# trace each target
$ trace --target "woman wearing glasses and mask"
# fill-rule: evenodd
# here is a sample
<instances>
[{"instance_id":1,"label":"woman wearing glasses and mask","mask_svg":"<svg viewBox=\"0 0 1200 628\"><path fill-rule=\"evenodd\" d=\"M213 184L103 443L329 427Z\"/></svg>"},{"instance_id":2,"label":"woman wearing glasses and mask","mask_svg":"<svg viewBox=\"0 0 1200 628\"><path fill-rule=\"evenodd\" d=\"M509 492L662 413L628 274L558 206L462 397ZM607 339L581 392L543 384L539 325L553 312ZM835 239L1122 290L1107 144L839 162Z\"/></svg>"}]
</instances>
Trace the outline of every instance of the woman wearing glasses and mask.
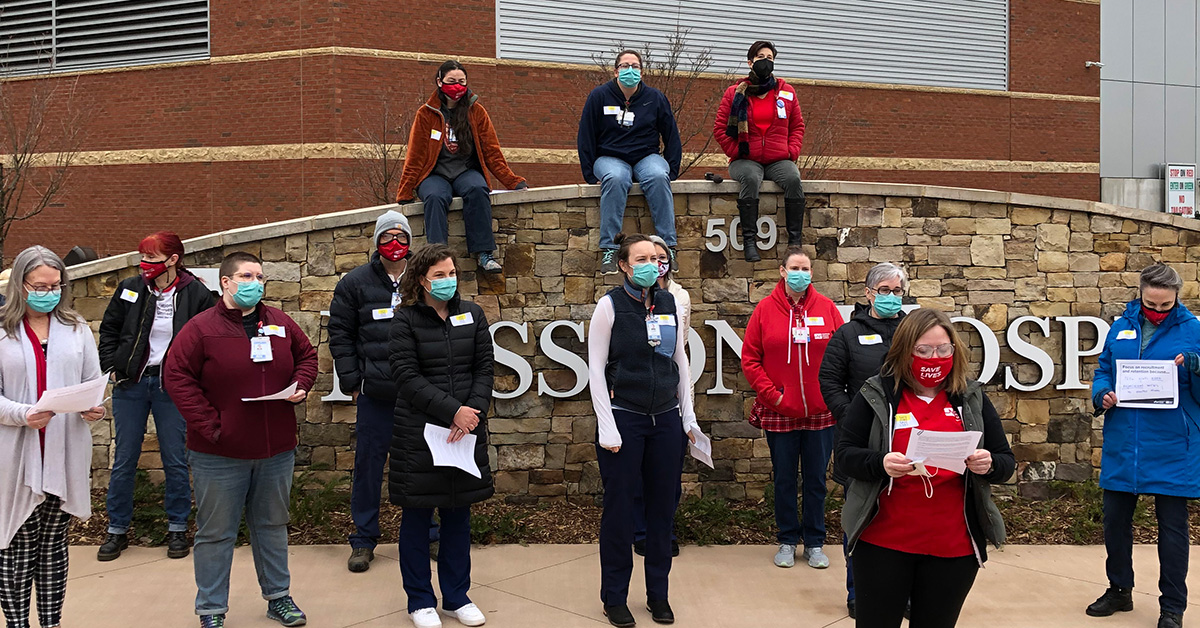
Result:
<instances>
[{"instance_id":1,"label":"woman wearing glasses and mask","mask_svg":"<svg viewBox=\"0 0 1200 628\"><path fill-rule=\"evenodd\" d=\"M29 627L31 591L36 583L38 620L44 628L59 626L66 589L68 566L67 528L70 517L89 518L91 501L89 478L92 455L92 437L88 423L105 417L105 409L96 406L83 413L34 412L34 405L45 391L78 384L102 377L95 339L87 323L71 308L70 286L65 265L52 251L36 245L19 253L14 260L4 306L0 306L0 514L0 606L9 628Z\"/></svg>"},{"instance_id":2,"label":"woman wearing glasses and mask","mask_svg":"<svg viewBox=\"0 0 1200 628\"><path fill-rule=\"evenodd\" d=\"M880 263L867 272L865 292L868 304L856 304L852 319L835 331L826 349L820 368L819 379L822 395L835 420L840 423L853 398L869 378L878 374L889 349L896 329L904 317L901 307L908 280L905 270L891 263ZM847 607L852 619L856 613L852 566L847 560ZM835 463L833 473L834 480L845 488L849 482L845 475ZM843 550L848 552L847 537L843 533Z\"/></svg>"},{"instance_id":3,"label":"woman wearing glasses and mask","mask_svg":"<svg viewBox=\"0 0 1200 628\"><path fill-rule=\"evenodd\" d=\"M837 464L851 480L841 518L848 535L856 589L857 626L899 627L910 599L912 628L946 628L954 626L978 571L987 558L986 543L1001 547L1005 537L1003 520L991 499L991 484L1007 481L1016 464L997 413L977 382L967 378L967 349L945 313L923 308L908 314L897 328L880 374L869 379L844 412L836 452ZM963 460L944 463L942 468L905 456L914 432L982 432L975 451Z\"/></svg>"}]
</instances>

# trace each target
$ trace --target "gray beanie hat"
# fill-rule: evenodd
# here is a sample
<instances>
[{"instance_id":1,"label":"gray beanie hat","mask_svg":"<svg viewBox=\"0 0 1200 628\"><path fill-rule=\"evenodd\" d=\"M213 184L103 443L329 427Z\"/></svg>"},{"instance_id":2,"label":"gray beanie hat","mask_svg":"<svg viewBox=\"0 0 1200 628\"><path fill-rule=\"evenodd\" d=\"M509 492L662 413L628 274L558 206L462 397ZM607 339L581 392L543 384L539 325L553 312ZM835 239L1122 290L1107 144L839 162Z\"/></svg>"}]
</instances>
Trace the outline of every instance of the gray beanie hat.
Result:
<instances>
[{"instance_id":1,"label":"gray beanie hat","mask_svg":"<svg viewBox=\"0 0 1200 628\"><path fill-rule=\"evenodd\" d=\"M383 214L377 219L375 228L373 242L378 243L380 236L389 230L399 228L408 235L411 243L412 233L408 220L404 215L397 211L393 210L389 210Z\"/></svg>"}]
</instances>

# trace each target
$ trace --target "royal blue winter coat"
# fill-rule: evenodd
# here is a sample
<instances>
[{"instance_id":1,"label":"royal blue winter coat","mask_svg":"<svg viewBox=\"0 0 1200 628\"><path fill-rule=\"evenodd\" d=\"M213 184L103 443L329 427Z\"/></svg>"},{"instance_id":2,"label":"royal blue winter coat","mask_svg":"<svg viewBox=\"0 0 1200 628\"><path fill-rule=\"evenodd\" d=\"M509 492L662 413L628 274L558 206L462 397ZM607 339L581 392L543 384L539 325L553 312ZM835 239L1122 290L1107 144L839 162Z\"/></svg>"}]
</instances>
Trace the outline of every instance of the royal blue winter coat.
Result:
<instances>
[{"instance_id":1,"label":"royal blue winter coat","mask_svg":"<svg viewBox=\"0 0 1200 628\"><path fill-rule=\"evenodd\" d=\"M1103 489L1123 492L1200 498L1200 405L1196 397L1200 392L1197 376L1179 365L1179 406L1173 409L1134 409L1114 406L1107 411L1104 422L1100 484ZM1200 352L1200 320L1179 302L1151 337L1145 349L1141 350L1142 330L1141 300L1129 302L1123 315L1112 324L1092 384L1092 400L1095 408L1101 408L1104 395L1115 388L1115 361L1119 359L1171 360L1181 353Z\"/></svg>"}]
</instances>

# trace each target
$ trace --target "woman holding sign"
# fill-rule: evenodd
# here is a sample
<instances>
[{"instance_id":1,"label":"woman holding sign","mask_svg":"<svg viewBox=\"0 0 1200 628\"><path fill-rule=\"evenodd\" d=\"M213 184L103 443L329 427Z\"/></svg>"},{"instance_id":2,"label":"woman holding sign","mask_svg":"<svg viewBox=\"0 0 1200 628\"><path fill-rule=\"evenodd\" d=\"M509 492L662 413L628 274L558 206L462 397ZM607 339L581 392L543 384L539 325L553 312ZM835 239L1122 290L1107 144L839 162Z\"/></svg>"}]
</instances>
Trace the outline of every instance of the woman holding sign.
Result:
<instances>
[{"instance_id":1,"label":"woman holding sign","mask_svg":"<svg viewBox=\"0 0 1200 628\"><path fill-rule=\"evenodd\" d=\"M34 405L45 391L75 385L102 377L95 339L86 322L71 309L70 287L64 263L50 250L36 245L19 253L14 260L4 306L0 306L0 514L0 607L9 627L29 627L31 590L36 582L38 619L42 626L59 626L66 588L68 565L67 527L71 515L84 520L90 516L89 472L92 456L92 435L86 422L100 420L106 412L99 406L82 413L58 414L34 411Z\"/></svg>"},{"instance_id":2,"label":"woman holding sign","mask_svg":"<svg viewBox=\"0 0 1200 628\"><path fill-rule=\"evenodd\" d=\"M401 284L402 304L393 317L389 347L391 372L397 388L390 460L389 499L404 510L399 533L400 567L411 620L419 628L441 627L431 576L429 531L435 507L440 517L440 544L438 566L443 612L467 626L484 625L486 618L468 596L470 584L470 506L494 495L488 452L486 419L493 391L493 350L489 326L481 307L460 297L457 288L457 264L448 246L431 243L413 254ZM433 450L445 451L470 446L464 457L474 461L473 469L435 465Z\"/></svg>"},{"instance_id":3,"label":"woman holding sign","mask_svg":"<svg viewBox=\"0 0 1200 628\"><path fill-rule=\"evenodd\" d=\"M1005 537L1003 520L991 499L991 484L1007 481L1016 465L997 412L978 383L967 379L967 348L944 313L922 308L907 315L897 328L879 376L869 378L844 413L836 453L838 465L851 479L842 516L856 581L857 625L873 627L899 627L910 600L912 628L938 628L954 626L980 566L987 560L986 542L1001 546ZM926 436L962 453L961 457L921 453L916 443Z\"/></svg>"},{"instance_id":4,"label":"woman holding sign","mask_svg":"<svg viewBox=\"0 0 1200 628\"><path fill-rule=\"evenodd\" d=\"M658 249L647 236L618 234L614 241L619 246L616 260L625 280L598 301L588 332L589 380L598 427L597 454L604 490L604 505L600 527L601 599L605 616L613 626L631 626L636 623L627 603L633 560L635 494L640 486L644 499L646 528L645 561L647 609L656 623L672 623L675 619L667 597L672 557L671 539L678 487L681 480L684 433L694 443L700 430L693 410L685 351L686 331L679 327L679 308L674 295L659 286Z\"/></svg>"},{"instance_id":5,"label":"woman holding sign","mask_svg":"<svg viewBox=\"0 0 1200 628\"><path fill-rule=\"evenodd\" d=\"M1187 604L1186 579L1188 564L1189 528L1187 500L1200 497L1200 466L1195 463L1195 452L1200 445L1200 406L1195 378L1200 372L1200 321L1177 299L1183 283L1177 272L1165 264L1155 264L1141 271L1140 298L1129 303L1123 315L1110 328L1093 380L1092 399L1097 413L1105 413L1100 483L1103 490L1104 530L1107 555L1106 570L1110 588L1085 611L1090 616L1102 617L1133 609L1132 519L1139 494L1154 495L1158 526L1158 551L1160 563L1160 628L1179 628ZM1118 360L1173 360L1178 374L1177 403L1161 409L1124 407L1117 392L1121 379L1117 375Z\"/></svg>"}]
</instances>

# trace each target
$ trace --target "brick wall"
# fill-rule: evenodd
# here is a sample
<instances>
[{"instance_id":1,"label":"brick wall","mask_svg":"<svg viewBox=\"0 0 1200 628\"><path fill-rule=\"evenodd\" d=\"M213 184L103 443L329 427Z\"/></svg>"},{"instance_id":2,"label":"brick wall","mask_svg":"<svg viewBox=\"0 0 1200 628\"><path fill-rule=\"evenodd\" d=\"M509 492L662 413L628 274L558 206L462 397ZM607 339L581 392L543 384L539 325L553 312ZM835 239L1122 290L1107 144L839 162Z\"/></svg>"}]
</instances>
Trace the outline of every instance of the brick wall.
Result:
<instances>
[{"instance_id":1,"label":"brick wall","mask_svg":"<svg viewBox=\"0 0 1200 628\"><path fill-rule=\"evenodd\" d=\"M910 300L979 320L998 336L1000 370L987 389L1017 453L1019 489L1032 496L1046 493L1046 479L1083 481L1098 473L1101 420L1089 416L1086 390L1057 390L1063 376L1063 327L1054 320L1048 339L1025 325L1019 336L1050 354L1055 364L1051 385L1033 393L1001 388L1007 366L1026 385L1038 379L1034 364L1008 347L1006 329L1018 317L1094 316L1112 320L1137 293L1137 272L1154 261L1168 261L1185 279L1182 297L1191 308L1200 303L1200 221L1082 201L995 192L885 184L819 182L811 185L805 241L814 253L814 287L844 305L862 294L865 272L877 261L903 262L912 280ZM597 277L598 190L590 185L518 192L497 198L494 210L504 273L498 276L477 275L472 261L461 259L460 290L483 307L489 319L529 324L529 342L521 343L513 330L496 331L496 343L529 361L536 377L531 391L512 399L496 399L489 428L497 486L506 499L519 502L553 499L593 500L600 487L593 442L595 421L587 391L563 400L536 394L539 373L554 389L567 390L575 379L570 370L547 358L539 339L545 326L556 319L587 323L597 298L618 282L616 277ZM764 261L751 265L732 249L714 253L705 249L707 221L735 217L736 186L691 182L675 185L681 271L675 276L693 297L693 327L706 349L705 371L696 386L696 412L705 431L714 437L714 471L687 462L684 481L687 491L737 498L760 496L769 478L769 458L764 437L743 419L753 399L734 351L726 346L721 367L734 395L704 394L716 381L716 331L704 321L724 320L740 335L754 307L776 284L779 247L763 252ZM320 401L334 386L321 311L327 308L339 274L365 262L378 207L266 225L253 230L209 236L187 243L191 267L215 266L226 252L242 249L263 256L268 276L287 278L268 283L266 301L289 312L319 346L321 375L306 404L298 410L300 445L297 465L325 464L336 473L349 473L353 459L355 410L351 404ZM75 268L77 307L96 326L119 280L135 272L136 255L126 255ZM111 447L110 420L95 425L94 485L105 486ZM633 196L626 219L626 231L651 229L643 199ZM498 363L496 387L500 393L517 389L519 375ZM963 324L976 370L983 360L983 336ZM761 211L783 223L778 193L766 189ZM584 356L586 347L564 331L555 336L557 345ZM464 255L461 223L456 212L451 219L451 243ZM424 228L418 207L408 207L419 243ZM1086 349L1097 340L1091 326L1081 325L1081 346ZM143 464L159 477L151 438ZM1087 383L1095 358L1086 358L1081 369Z\"/></svg>"}]
</instances>

